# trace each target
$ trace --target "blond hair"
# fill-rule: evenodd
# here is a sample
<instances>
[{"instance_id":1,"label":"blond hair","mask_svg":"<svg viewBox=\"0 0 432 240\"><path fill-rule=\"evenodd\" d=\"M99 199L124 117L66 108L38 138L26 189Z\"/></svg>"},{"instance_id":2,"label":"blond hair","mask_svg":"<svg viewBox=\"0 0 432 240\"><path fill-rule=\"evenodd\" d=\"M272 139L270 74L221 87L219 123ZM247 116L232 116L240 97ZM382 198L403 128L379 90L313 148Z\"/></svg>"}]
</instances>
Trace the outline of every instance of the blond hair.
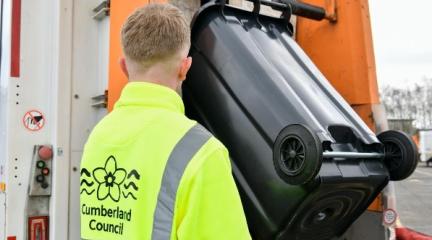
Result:
<instances>
[{"instance_id":1,"label":"blond hair","mask_svg":"<svg viewBox=\"0 0 432 240\"><path fill-rule=\"evenodd\" d=\"M145 65L150 65L156 62L168 60L172 58L181 51L190 49L190 29L186 19L182 12L177 8L170 4L149 4L144 7L139 8L128 17L122 28L121 34L123 51L126 57L138 63Z\"/></svg>"}]
</instances>

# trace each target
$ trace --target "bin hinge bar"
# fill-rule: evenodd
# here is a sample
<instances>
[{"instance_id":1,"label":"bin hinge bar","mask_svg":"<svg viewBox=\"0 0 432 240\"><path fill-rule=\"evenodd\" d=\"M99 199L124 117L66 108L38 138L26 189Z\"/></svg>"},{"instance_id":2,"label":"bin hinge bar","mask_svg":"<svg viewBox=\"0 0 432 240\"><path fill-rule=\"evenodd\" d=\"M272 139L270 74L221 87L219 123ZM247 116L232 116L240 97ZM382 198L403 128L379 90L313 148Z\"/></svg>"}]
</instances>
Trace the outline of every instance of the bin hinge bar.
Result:
<instances>
[{"instance_id":1,"label":"bin hinge bar","mask_svg":"<svg viewBox=\"0 0 432 240\"><path fill-rule=\"evenodd\" d=\"M385 154L383 153L372 152L370 153L350 152L335 152L325 151L327 152L323 152L323 158L339 158L358 159L381 159L385 157Z\"/></svg>"}]
</instances>

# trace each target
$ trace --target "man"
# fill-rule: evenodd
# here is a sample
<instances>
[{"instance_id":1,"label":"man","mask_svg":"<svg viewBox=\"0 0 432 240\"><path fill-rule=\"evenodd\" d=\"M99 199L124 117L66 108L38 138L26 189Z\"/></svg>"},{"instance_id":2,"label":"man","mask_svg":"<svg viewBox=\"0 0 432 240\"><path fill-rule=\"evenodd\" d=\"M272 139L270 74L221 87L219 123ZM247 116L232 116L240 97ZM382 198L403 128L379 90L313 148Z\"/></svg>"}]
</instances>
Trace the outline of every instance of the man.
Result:
<instances>
[{"instance_id":1,"label":"man","mask_svg":"<svg viewBox=\"0 0 432 240\"><path fill-rule=\"evenodd\" d=\"M121 68L130 81L123 90L122 94L113 111L96 126L89 138L84 150L81 166L81 235L83 239L115 239L136 240L155 239L159 240L178 239L192 240L196 239L241 240L250 238L240 199L231 172L231 168L227 150L222 144L201 126L184 116L184 106L181 98L175 90L179 90L193 61L187 56L190 45L190 32L187 22L179 9L167 4L152 4L137 10L128 18L122 29L122 45L125 58L120 60Z\"/></svg>"}]
</instances>

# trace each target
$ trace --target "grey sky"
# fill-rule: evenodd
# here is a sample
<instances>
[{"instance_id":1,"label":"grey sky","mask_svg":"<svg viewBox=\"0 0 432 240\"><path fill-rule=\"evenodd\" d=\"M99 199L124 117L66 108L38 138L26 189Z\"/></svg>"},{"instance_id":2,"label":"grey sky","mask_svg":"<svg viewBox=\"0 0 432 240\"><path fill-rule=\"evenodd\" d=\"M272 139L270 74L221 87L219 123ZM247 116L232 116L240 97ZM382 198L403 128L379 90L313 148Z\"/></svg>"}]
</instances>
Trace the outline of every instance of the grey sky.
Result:
<instances>
[{"instance_id":1,"label":"grey sky","mask_svg":"<svg viewBox=\"0 0 432 240\"><path fill-rule=\"evenodd\" d=\"M421 80L425 77L432 78L432 13L432 0L369 0L369 5L370 9L374 42L375 55L377 67L378 81L380 86L386 85L392 85L400 87L408 87Z\"/></svg>"}]
</instances>

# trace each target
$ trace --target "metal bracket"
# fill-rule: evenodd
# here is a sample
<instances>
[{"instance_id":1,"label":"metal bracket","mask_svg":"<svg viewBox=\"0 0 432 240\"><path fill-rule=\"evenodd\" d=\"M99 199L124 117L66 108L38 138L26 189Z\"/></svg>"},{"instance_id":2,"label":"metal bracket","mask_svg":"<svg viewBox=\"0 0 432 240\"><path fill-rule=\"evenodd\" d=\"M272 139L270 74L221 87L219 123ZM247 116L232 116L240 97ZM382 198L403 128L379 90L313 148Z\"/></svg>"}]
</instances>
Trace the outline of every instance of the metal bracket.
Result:
<instances>
[{"instance_id":1,"label":"metal bracket","mask_svg":"<svg viewBox=\"0 0 432 240\"><path fill-rule=\"evenodd\" d=\"M297 1L291 0L261 0L261 4L269 6L276 10L282 11L286 11L287 8L291 8L291 14L297 16L315 20L320 21L326 18L326 10L322 7L309 4ZM252 0L247 0L250 1Z\"/></svg>"},{"instance_id":2,"label":"metal bracket","mask_svg":"<svg viewBox=\"0 0 432 240\"><path fill-rule=\"evenodd\" d=\"M292 6L289 4L287 4L287 6L286 11L285 9L282 13L282 18L285 19L286 23L289 24L290 24L292 13Z\"/></svg>"},{"instance_id":3,"label":"metal bracket","mask_svg":"<svg viewBox=\"0 0 432 240\"><path fill-rule=\"evenodd\" d=\"M252 1L254 5L253 11L252 12L256 15L258 16L260 12L261 6L261 0L249 0L247 1ZM219 0L218 3L219 2L221 9L222 13L226 4L226 0ZM216 0L216 2L218 1Z\"/></svg>"},{"instance_id":4,"label":"metal bracket","mask_svg":"<svg viewBox=\"0 0 432 240\"><path fill-rule=\"evenodd\" d=\"M254 0L253 2L254 6L253 11L252 11L256 17L258 17L261 9L261 1L259 0Z\"/></svg>"},{"instance_id":5,"label":"metal bracket","mask_svg":"<svg viewBox=\"0 0 432 240\"><path fill-rule=\"evenodd\" d=\"M106 90L104 94L100 95L99 95L92 97L92 100L95 102L90 106L97 108L107 108L108 98L108 91Z\"/></svg>"},{"instance_id":6,"label":"metal bracket","mask_svg":"<svg viewBox=\"0 0 432 240\"><path fill-rule=\"evenodd\" d=\"M336 22L337 20L337 11L336 0L325 0L325 7L326 13L325 18L331 22Z\"/></svg>"},{"instance_id":7,"label":"metal bracket","mask_svg":"<svg viewBox=\"0 0 432 240\"><path fill-rule=\"evenodd\" d=\"M99 21L110 15L110 0L106 0L106 1L101 2L98 6L93 9L93 12L95 13L92 18Z\"/></svg>"},{"instance_id":8,"label":"metal bracket","mask_svg":"<svg viewBox=\"0 0 432 240\"><path fill-rule=\"evenodd\" d=\"M253 8L252 12L256 18L258 23L258 24L262 25L261 24L259 20L259 16L261 8L261 0L247 0L253 2L254 7ZM220 7L222 15L223 16L225 17L224 10L225 6L227 1L225 0L218 0L220 1L215 0L215 2L219 2Z\"/></svg>"}]
</instances>

